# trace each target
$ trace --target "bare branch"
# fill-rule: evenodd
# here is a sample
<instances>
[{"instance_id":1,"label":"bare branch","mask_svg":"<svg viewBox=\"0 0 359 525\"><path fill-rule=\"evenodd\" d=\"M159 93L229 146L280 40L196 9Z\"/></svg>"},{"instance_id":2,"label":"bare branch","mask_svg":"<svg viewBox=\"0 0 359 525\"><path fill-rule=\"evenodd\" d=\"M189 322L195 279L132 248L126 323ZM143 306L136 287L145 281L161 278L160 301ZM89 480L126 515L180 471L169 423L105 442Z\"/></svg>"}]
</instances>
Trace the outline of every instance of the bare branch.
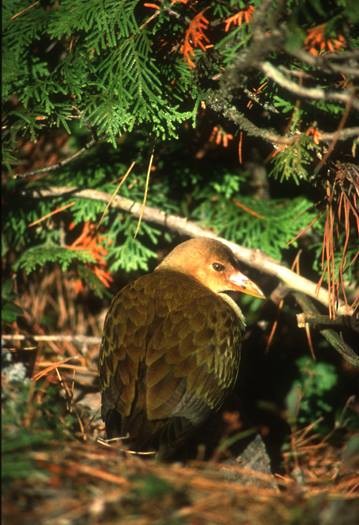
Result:
<instances>
[{"instance_id":1,"label":"bare branch","mask_svg":"<svg viewBox=\"0 0 359 525\"><path fill-rule=\"evenodd\" d=\"M143 211L143 219L147 221L189 237L205 237L217 239L229 246L241 261L258 270L277 277L290 289L299 291L313 298L328 307L329 301L328 291L322 287L317 290L317 284L297 274L259 250L247 248L217 236L214 232L202 227L198 224L176 215L168 214L157 208L146 206L142 209L142 205L124 197L116 196L113 200L111 206L129 213L138 218ZM75 188L57 187L52 187L38 191L34 196L49 197L63 196L67 194L76 197L103 201L107 203L113 197L109 194L101 191L89 189L79 190ZM354 311L347 305L340 303L337 310L338 315L351 315Z\"/></svg>"},{"instance_id":2,"label":"bare branch","mask_svg":"<svg viewBox=\"0 0 359 525\"><path fill-rule=\"evenodd\" d=\"M304 328L307 323L315 328L331 328L337 330L343 330L344 328L348 328L353 330L359 333L359 318L355 316L339 316L334 319L329 318L329 316L319 314L307 311L303 313L297 314L297 324L299 328Z\"/></svg>"},{"instance_id":3,"label":"bare branch","mask_svg":"<svg viewBox=\"0 0 359 525\"><path fill-rule=\"evenodd\" d=\"M359 127L353 127L349 128L346 128L332 132L321 132L320 130L320 140L326 141L328 142L333 140L337 140L344 141L348 139L353 137L358 138L359 134Z\"/></svg>"},{"instance_id":4,"label":"bare branch","mask_svg":"<svg viewBox=\"0 0 359 525\"><path fill-rule=\"evenodd\" d=\"M277 68L267 61L260 64L261 70L265 73L267 77L271 79L282 87L299 96L319 100L329 100L344 103L350 103L354 108L359 109L359 100L355 96L355 90L347 90L342 92L326 91L320 87L310 88L299 85L288 78Z\"/></svg>"},{"instance_id":5,"label":"bare branch","mask_svg":"<svg viewBox=\"0 0 359 525\"><path fill-rule=\"evenodd\" d=\"M244 131L248 133L248 135L261 138L272 144L276 143L288 145L292 144L298 137L288 136L288 137L277 135L274 131L267 129L258 127L239 111L235 105L230 103L230 101L225 98L223 91L209 90L206 96L206 102L211 108L211 109L220 114L240 127Z\"/></svg>"},{"instance_id":6,"label":"bare branch","mask_svg":"<svg viewBox=\"0 0 359 525\"><path fill-rule=\"evenodd\" d=\"M32 176L46 173L57 170L70 163L77 159L96 144L96 139L91 139L85 146L67 158L53 165L23 173L14 174L14 179L24 179L28 178Z\"/></svg>"},{"instance_id":7,"label":"bare branch","mask_svg":"<svg viewBox=\"0 0 359 525\"><path fill-rule=\"evenodd\" d=\"M323 336L336 351L341 354L343 358L353 366L359 367L359 356L354 351L341 337L335 330L327 328L319 330ZM318 317L318 311L312 302L308 297L304 296L300 293L295 293L294 296L298 303L302 309L305 315L311 314L313 318L313 316Z\"/></svg>"},{"instance_id":8,"label":"bare branch","mask_svg":"<svg viewBox=\"0 0 359 525\"><path fill-rule=\"evenodd\" d=\"M315 68L331 73L338 73L356 77L359 77L359 70L358 63L353 61L359 59L359 52L351 52L347 55L343 52L338 54L332 53L318 56L314 56L301 49L297 50L290 51L290 54L305 63ZM345 60L352 65L337 64L333 63L333 60Z\"/></svg>"},{"instance_id":9,"label":"bare branch","mask_svg":"<svg viewBox=\"0 0 359 525\"><path fill-rule=\"evenodd\" d=\"M259 137L271 144L278 144L291 145L301 137L300 133L293 135L284 136L278 135L272 130L264 128L259 128L242 113L238 110L236 106L228 101L224 96L222 91L218 91L212 90L207 93L206 98L206 102L212 110L220 114L237 125L250 136ZM358 137L359 133L359 127L346 128L332 132L326 132L319 130L320 136L320 140L327 142L334 140L339 141L345 141L352 137Z\"/></svg>"},{"instance_id":10,"label":"bare branch","mask_svg":"<svg viewBox=\"0 0 359 525\"><path fill-rule=\"evenodd\" d=\"M256 94L252 93L252 91L245 87L243 87L243 91L250 100L256 103L260 106L262 107L269 112L275 113L276 114L280 114L280 111L271 104L265 101L260 100L260 99Z\"/></svg>"},{"instance_id":11,"label":"bare branch","mask_svg":"<svg viewBox=\"0 0 359 525\"><path fill-rule=\"evenodd\" d=\"M12 22L13 21L17 18L21 16L27 12L34 7L36 7L39 3L40 5L40 1L36 1L31 4L18 12L11 17Z\"/></svg>"},{"instance_id":12,"label":"bare branch","mask_svg":"<svg viewBox=\"0 0 359 525\"><path fill-rule=\"evenodd\" d=\"M328 60L332 61L336 61L349 60L354 59L359 60L359 49L351 49L353 50L349 50L345 51L341 50L339 52L327 54L322 57L324 57Z\"/></svg>"}]
</instances>

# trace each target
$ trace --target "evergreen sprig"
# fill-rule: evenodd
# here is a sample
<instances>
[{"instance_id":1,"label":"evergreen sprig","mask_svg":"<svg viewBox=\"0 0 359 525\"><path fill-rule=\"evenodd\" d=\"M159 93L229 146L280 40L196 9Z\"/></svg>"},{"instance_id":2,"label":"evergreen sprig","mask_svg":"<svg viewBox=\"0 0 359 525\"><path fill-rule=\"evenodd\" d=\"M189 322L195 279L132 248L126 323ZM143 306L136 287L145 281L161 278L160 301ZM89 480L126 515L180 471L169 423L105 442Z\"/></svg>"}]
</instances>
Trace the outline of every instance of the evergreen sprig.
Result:
<instances>
[{"instance_id":1,"label":"evergreen sprig","mask_svg":"<svg viewBox=\"0 0 359 525\"><path fill-rule=\"evenodd\" d=\"M218 234L228 239L252 248L260 247L265 252L278 260L282 259L283 251L288 249L290 240L292 246L296 246L295 236L311 222L316 215L309 200L301 197L289 200L285 199L271 199L267 201L239 195L230 201L217 196L213 200L205 201L198 209L195 214L205 225L214 228Z\"/></svg>"},{"instance_id":2,"label":"evergreen sprig","mask_svg":"<svg viewBox=\"0 0 359 525\"><path fill-rule=\"evenodd\" d=\"M47 263L59 263L63 271L66 271L73 262L95 262L92 256L89 252L83 251L74 251L67 248L54 245L38 245L30 248L24 252L22 256L20 256L16 263L15 268L17 270L23 270L27 275L40 267L42 270Z\"/></svg>"}]
</instances>

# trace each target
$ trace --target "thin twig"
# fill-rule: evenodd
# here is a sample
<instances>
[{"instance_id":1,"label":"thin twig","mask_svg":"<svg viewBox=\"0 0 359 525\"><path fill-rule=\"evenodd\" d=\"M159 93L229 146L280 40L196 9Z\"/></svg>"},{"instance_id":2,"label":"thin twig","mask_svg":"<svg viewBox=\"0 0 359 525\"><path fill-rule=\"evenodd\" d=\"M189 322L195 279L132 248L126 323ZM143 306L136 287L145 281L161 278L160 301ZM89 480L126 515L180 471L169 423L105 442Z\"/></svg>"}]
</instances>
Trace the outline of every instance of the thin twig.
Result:
<instances>
[{"instance_id":1,"label":"thin twig","mask_svg":"<svg viewBox=\"0 0 359 525\"><path fill-rule=\"evenodd\" d=\"M134 235L135 239L140 229L141 224L143 215L143 211L145 207L147 199L149 186L151 170L154 156L154 146L153 146L149 161L146 177L144 194L143 199L143 201L141 205L141 210L139 216L138 221Z\"/></svg>"},{"instance_id":2,"label":"thin twig","mask_svg":"<svg viewBox=\"0 0 359 525\"><path fill-rule=\"evenodd\" d=\"M228 245L240 260L251 267L277 277L291 289L299 291L310 296L327 307L330 299L327 289L318 286L308 279L297 274L259 250L247 248L220 237L213 232L201 226L182 217L166 213L160 209L147 206L142 209L141 204L120 196L116 196L112 203L112 207L131 213L135 218L143 214L143 220L162 226L185 236L215 238ZM101 191L89 189L79 191L75 188L57 187L52 187L35 192L34 197L55 197L68 194L74 197L93 199L107 202L111 199L111 195ZM353 313L353 309L340 301L337 310L337 315L344 314L349 315Z\"/></svg>"},{"instance_id":3,"label":"thin twig","mask_svg":"<svg viewBox=\"0 0 359 525\"><path fill-rule=\"evenodd\" d=\"M67 209L75 204L75 201L74 201L67 204L57 208L38 219L32 222L28 225L28 227L32 227L39 224L49 218Z\"/></svg>"},{"instance_id":4,"label":"thin twig","mask_svg":"<svg viewBox=\"0 0 359 525\"><path fill-rule=\"evenodd\" d=\"M320 87L310 88L299 85L288 78L277 68L267 61L260 64L260 68L266 76L282 87L299 96L316 100L329 100L344 103L350 103L354 108L359 109L359 100L353 96L355 95L354 89L341 92L326 91Z\"/></svg>"},{"instance_id":5,"label":"thin twig","mask_svg":"<svg viewBox=\"0 0 359 525\"><path fill-rule=\"evenodd\" d=\"M88 150L96 144L96 139L91 139L85 146L67 158L55 164L50 166L37 169L23 173L14 174L14 179L25 179L32 176L46 173L54 171L61 168L66 165L72 162L82 155Z\"/></svg>"},{"instance_id":6,"label":"thin twig","mask_svg":"<svg viewBox=\"0 0 359 525\"><path fill-rule=\"evenodd\" d=\"M344 127L350 114L351 106L352 108L351 100L348 100L345 109L338 125L338 127L330 144L325 154L318 164L314 170L314 174L316 174L320 171L323 166L325 166L330 155L331 155L335 148L340 132Z\"/></svg>"},{"instance_id":7,"label":"thin twig","mask_svg":"<svg viewBox=\"0 0 359 525\"><path fill-rule=\"evenodd\" d=\"M28 6L24 8L11 17L12 22L13 21L17 18L21 16L28 11L39 4L40 4L40 1L36 1L34 2Z\"/></svg>"},{"instance_id":8,"label":"thin twig","mask_svg":"<svg viewBox=\"0 0 359 525\"><path fill-rule=\"evenodd\" d=\"M248 134L248 135L260 138L271 144L276 144L291 145L301 137L300 132L293 135L286 136L278 135L270 129L260 128L251 121L242 113L238 110L236 106L223 96L222 92L218 90L209 90L206 96L206 102L211 109L231 121ZM333 140L344 141L352 137L358 137L359 133L359 127L352 127L332 132L323 132L319 130L321 141L329 142Z\"/></svg>"},{"instance_id":9,"label":"thin twig","mask_svg":"<svg viewBox=\"0 0 359 525\"><path fill-rule=\"evenodd\" d=\"M101 225L106 214L114 199L118 193L121 187L125 182L130 174L132 170L135 165L135 161L133 161L123 177L121 177L121 179L115 190L112 195L111 198L106 205L104 210L98 223L96 227L96 233L97 233Z\"/></svg>"},{"instance_id":10,"label":"thin twig","mask_svg":"<svg viewBox=\"0 0 359 525\"><path fill-rule=\"evenodd\" d=\"M205 101L212 110L220 114L237 125L250 136L259 137L272 144L277 143L288 145L292 144L294 140L298 140L299 136L288 136L288 137L277 135L273 130L258 127L243 114L239 111L235 105L225 98L221 90L209 90L206 95Z\"/></svg>"},{"instance_id":11,"label":"thin twig","mask_svg":"<svg viewBox=\"0 0 359 525\"><path fill-rule=\"evenodd\" d=\"M297 324L299 328L304 328L306 323L316 328L331 328L337 330L342 330L346 328L349 328L359 333L359 318L355 316L339 316L334 319L332 319L328 316L312 312L304 312L297 315Z\"/></svg>"},{"instance_id":12,"label":"thin twig","mask_svg":"<svg viewBox=\"0 0 359 525\"><path fill-rule=\"evenodd\" d=\"M338 54L332 53L318 56L314 56L301 49L294 50L290 50L289 53L303 62L315 68L320 69L326 72L333 73L331 72L352 76L359 76L359 67L353 67L342 64L339 65L332 62L335 60L355 60L359 59L359 54L357 51L348 53L342 51L342 52Z\"/></svg>"},{"instance_id":13,"label":"thin twig","mask_svg":"<svg viewBox=\"0 0 359 525\"><path fill-rule=\"evenodd\" d=\"M343 340L337 332L332 329L325 328L327 329L321 329L320 332L323 336L336 351L341 354L344 359L352 365L359 368L359 355L355 353L353 349ZM300 293L294 293L295 298L305 314L311 314L316 316L318 315L318 311L311 300L307 297Z\"/></svg>"},{"instance_id":14,"label":"thin twig","mask_svg":"<svg viewBox=\"0 0 359 525\"><path fill-rule=\"evenodd\" d=\"M267 102L263 101L260 100L259 96L258 96L247 88L245 87L244 86L243 90L247 97L252 101L256 103L263 108L268 111L276 114L280 114L280 111L271 104Z\"/></svg>"}]
</instances>

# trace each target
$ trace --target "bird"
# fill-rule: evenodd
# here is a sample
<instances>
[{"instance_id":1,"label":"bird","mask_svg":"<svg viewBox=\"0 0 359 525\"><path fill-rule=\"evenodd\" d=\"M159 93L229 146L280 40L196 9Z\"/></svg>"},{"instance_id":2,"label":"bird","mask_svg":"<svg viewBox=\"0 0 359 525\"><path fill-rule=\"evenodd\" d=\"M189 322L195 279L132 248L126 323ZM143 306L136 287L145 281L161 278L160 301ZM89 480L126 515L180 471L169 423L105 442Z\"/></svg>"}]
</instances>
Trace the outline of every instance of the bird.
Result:
<instances>
[{"instance_id":1,"label":"bird","mask_svg":"<svg viewBox=\"0 0 359 525\"><path fill-rule=\"evenodd\" d=\"M160 459L170 459L212 412L218 411L227 396L234 388L237 378L241 352L240 348L246 325L244 316L235 299L240 292L264 299L264 294L256 284L241 272L239 262L230 248L218 240L199 237L179 243L152 272L141 276L121 289L113 298L104 322L99 359L99 372L102 396L101 411L108 439L121 437L132 452L155 452Z\"/></svg>"}]
</instances>

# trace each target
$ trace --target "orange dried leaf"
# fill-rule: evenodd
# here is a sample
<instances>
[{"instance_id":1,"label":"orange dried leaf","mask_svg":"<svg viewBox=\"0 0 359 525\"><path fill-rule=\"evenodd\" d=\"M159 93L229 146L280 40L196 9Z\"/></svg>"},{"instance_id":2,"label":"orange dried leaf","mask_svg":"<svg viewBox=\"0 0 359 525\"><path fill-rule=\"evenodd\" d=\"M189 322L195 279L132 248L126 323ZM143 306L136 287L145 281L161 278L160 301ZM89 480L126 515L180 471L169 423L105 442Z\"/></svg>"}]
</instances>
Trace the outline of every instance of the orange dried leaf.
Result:
<instances>
[{"instance_id":1,"label":"orange dried leaf","mask_svg":"<svg viewBox=\"0 0 359 525\"><path fill-rule=\"evenodd\" d=\"M274 150L273 151L269 156L270 159L274 158L277 155L286 149L288 146L284 144L280 145L274 144L273 146Z\"/></svg>"},{"instance_id":2,"label":"orange dried leaf","mask_svg":"<svg viewBox=\"0 0 359 525\"><path fill-rule=\"evenodd\" d=\"M319 143L321 139L321 134L319 130L317 128L313 127L309 127L306 132L306 135L312 137L315 144L319 144Z\"/></svg>"},{"instance_id":3,"label":"orange dried leaf","mask_svg":"<svg viewBox=\"0 0 359 525\"><path fill-rule=\"evenodd\" d=\"M74 279L69 282L70 286L76 294L79 294L85 290L85 287L81 279Z\"/></svg>"},{"instance_id":4,"label":"orange dried leaf","mask_svg":"<svg viewBox=\"0 0 359 525\"><path fill-rule=\"evenodd\" d=\"M224 148L228 147L229 140L233 140L233 135L230 133L226 133L221 127L215 126L213 129L209 138L209 142L214 142L218 145L222 144Z\"/></svg>"},{"instance_id":5,"label":"orange dried leaf","mask_svg":"<svg viewBox=\"0 0 359 525\"><path fill-rule=\"evenodd\" d=\"M113 281L113 279L109 272L105 271L105 270L100 268L96 265L93 269L93 272L98 279L103 283L105 287L109 287Z\"/></svg>"},{"instance_id":6,"label":"orange dried leaf","mask_svg":"<svg viewBox=\"0 0 359 525\"><path fill-rule=\"evenodd\" d=\"M85 222L82 231L72 244L68 246L69 249L74 250L83 250L90 252L96 264L90 268L100 281L108 288L113 280L110 274L106 269L107 265L106 256L108 252L107 248L103 245L104 237L98 233L95 225L89 222Z\"/></svg>"},{"instance_id":7,"label":"orange dried leaf","mask_svg":"<svg viewBox=\"0 0 359 525\"><path fill-rule=\"evenodd\" d=\"M255 8L252 6L250 6L246 9L244 9L229 17L225 20L225 32L228 32L232 25L236 25L239 26L243 24L244 23L249 23L253 15Z\"/></svg>"},{"instance_id":8,"label":"orange dried leaf","mask_svg":"<svg viewBox=\"0 0 359 525\"><path fill-rule=\"evenodd\" d=\"M194 17L190 23L188 28L186 31L183 45L181 47L181 51L186 62L191 68L195 68L195 64L192 59L194 56L194 49L198 47L204 51L206 51L206 45L210 42L204 31L208 29L209 23L208 19L204 15L204 9Z\"/></svg>"},{"instance_id":9,"label":"orange dried leaf","mask_svg":"<svg viewBox=\"0 0 359 525\"><path fill-rule=\"evenodd\" d=\"M160 10L160 7L158 5L151 3L144 3L144 7L151 8L151 9Z\"/></svg>"},{"instance_id":10,"label":"orange dried leaf","mask_svg":"<svg viewBox=\"0 0 359 525\"><path fill-rule=\"evenodd\" d=\"M321 53L327 52L331 53L345 47L346 43L345 39L343 35L339 35L335 38L327 38L325 35L325 24L322 24L307 31L307 36L304 42L304 44L310 54L317 56Z\"/></svg>"},{"instance_id":11,"label":"orange dried leaf","mask_svg":"<svg viewBox=\"0 0 359 525\"><path fill-rule=\"evenodd\" d=\"M209 138L209 142L214 142L216 139L216 137L218 133L218 127L216 126L214 126L212 130L211 134Z\"/></svg>"}]
</instances>

